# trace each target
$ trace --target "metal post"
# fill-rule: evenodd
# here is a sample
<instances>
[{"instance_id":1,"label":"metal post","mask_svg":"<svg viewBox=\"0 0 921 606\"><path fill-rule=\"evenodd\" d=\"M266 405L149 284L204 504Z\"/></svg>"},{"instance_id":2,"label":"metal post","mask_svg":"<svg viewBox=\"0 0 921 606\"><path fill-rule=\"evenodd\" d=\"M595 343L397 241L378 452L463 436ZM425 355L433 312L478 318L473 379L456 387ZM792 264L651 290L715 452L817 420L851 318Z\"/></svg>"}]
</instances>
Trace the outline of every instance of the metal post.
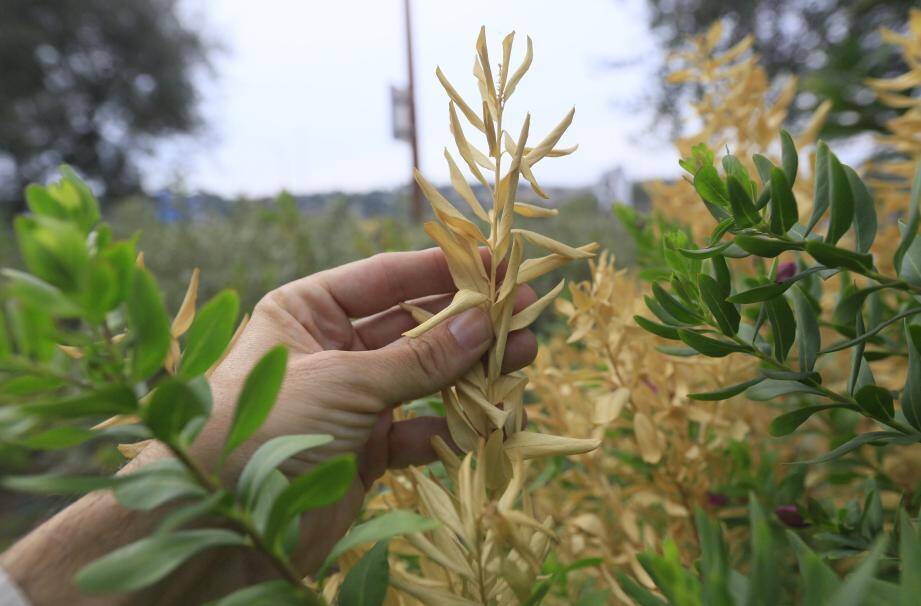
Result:
<instances>
[{"instance_id":1,"label":"metal post","mask_svg":"<svg viewBox=\"0 0 921 606\"><path fill-rule=\"evenodd\" d=\"M410 142L412 153L412 165L410 173L411 204L410 209L410 216L413 222L421 222L423 208L420 188L413 177L412 169L419 168L419 161L418 142L416 124L416 109L414 89L414 78L411 15L410 0L404 0L404 7L406 42L408 81L407 91L409 110Z\"/></svg>"}]
</instances>

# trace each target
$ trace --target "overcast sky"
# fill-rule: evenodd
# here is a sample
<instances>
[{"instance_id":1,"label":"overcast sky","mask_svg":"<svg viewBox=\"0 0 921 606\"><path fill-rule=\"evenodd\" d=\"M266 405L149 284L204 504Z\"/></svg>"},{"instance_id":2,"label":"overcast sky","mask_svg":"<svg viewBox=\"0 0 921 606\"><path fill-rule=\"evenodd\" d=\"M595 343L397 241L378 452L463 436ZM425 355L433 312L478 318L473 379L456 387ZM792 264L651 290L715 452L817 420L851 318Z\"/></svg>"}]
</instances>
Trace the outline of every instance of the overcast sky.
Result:
<instances>
[{"instance_id":1,"label":"overcast sky","mask_svg":"<svg viewBox=\"0 0 921 606\"><path fill-rule=\"evenodd\" d=\"M181 177L186 187L233 195L269 196L284 188L299 193L334 190L356 191L392 187L408 180L410 158L407 144L391 139L389 85L406 83L402 0L260 0L212 0L197 3L190 0L193 17L224 47L215 60L215 75L205 87L204 111L210 134L194 143L166 145L153 163L155 187ZM447 125L447 99L433 72L439 64L465 98L477 100L471 69L479 25L485 25L491 46L497 50L505 33L515 29L520 39L512 64L519 62L526 33L534 40L534 62L507 110L515 133L526 110L532 112L532 136L542 136L574 105L577 113L563 144L580 143L580 150L572 156L540 163L537 178L546 185L580 185L596 183L603 171L621 164L632 178L674 174L677 157L672 148L643 135L652 117L639 101L653 85L660 54L646 24L644 0L512 0L469 0L462 2L415 0L413 6L416 81L422 170L437 182L448 180L441 151L450 141ZM630 68L610 69L606 61L641 58Z\"/></svg>"}]
</instances>

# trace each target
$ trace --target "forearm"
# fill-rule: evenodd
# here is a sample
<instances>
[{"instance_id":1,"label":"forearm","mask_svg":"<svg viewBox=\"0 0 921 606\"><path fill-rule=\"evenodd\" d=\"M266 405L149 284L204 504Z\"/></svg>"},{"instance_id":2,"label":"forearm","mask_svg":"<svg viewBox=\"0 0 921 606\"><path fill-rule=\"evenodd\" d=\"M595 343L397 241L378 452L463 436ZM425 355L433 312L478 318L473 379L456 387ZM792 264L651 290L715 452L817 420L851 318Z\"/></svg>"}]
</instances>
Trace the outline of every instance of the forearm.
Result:
<instances>
[{"instance_id":1,"label":"forearm","mask_svg":"<svg viewBox=\"0 0 921 606\"><path fill-rule=\"evenodd\" d=\"M112 597L94 598L81 595L74 584L73 577L83 566L117 548L146 536L155 526L161 514L157 512L144 513L128 510L118 504L110 491L101 491L87 495L60 512L22 539L0 556L0 565L36 606L67 603L72 606L86 604L117 604L126 602ZM128 473L147 463L153 454L142 452L139 457L125 468L122 473Z\"/></svg>"}]
</instances>

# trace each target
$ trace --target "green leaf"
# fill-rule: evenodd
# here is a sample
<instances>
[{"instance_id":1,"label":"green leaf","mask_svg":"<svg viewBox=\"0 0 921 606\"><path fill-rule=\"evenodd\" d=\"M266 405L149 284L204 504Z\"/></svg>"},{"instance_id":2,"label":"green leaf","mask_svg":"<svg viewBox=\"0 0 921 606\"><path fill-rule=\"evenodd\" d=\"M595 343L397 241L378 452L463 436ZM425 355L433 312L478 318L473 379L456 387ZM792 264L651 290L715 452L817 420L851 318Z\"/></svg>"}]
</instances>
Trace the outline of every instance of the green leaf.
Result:
<instances>
[{"instance_id":1,"label":"green leaf","mask_svg":"<svg viewBox=\"0 0 921 606\"><path fill-rule=\"evenodd\" d=\"M921 192L921 161L916 165L914 178L911 190L909 206L909 214L906 229L902 236L900 243L894 255L893 266L897 268L902 268L902 259L913 243L917 234L918 228L921 223Z\"/></svg>"},{"instance_id":2,"label":"green leaf","mask_svg":"<svg viewBox=\"0 0 921 606\"><path fill-rule=\"evenodd\" d=\"M805 589L803 604L831 604L828 600L840 584L837 575L822 559L809 548L797 534L789 530L785 533L796 554L800 573L803 578Z\"/></svg>"},{"instance_id":3,"label":"green leaf","mask_svg":"<svg viewBox=\"0 0 921 606\"><path fill-rule=\"evenodd\" d=\"M678 329L679 338L686 344L701 354L710 357L724 357L732 353L739 352L748 352L753 351L749 347L732 342L714 339L693 331L685 329Z\"/></svg>"},{"instance_id":4,"label":"green leaf","mask_svg":"<svg viewBox=\"0 0 921 606\"><path fill-rule=\"evenodd\" d=\"M737 235L734 241L740 248L756 256L768 258L773 258L787 251L796 250L802 250L806 247L803 242L797 242L777 240L761 236L741 235Z\"/></svg>"},{"instance_id":5,"label":"green leaf","mask_svg":"<svg viewBox=\"0 0 921 606\"><path fill-rule=\"evenodd\" d=\"M829 206L830 192L830 151L827 145L824 141L819 141L816 150L814 189L812 212L804 233L808 235L821 219Z\"/></svg>"},{"instance_id":6,"label":"green leaf","mask_svg":"<svg viewBox=\"0 0 921 606\"><path fill-rule=\"evenodd\" d=\"M384 539L373 546L348 572L340 589L337 602L339 606L380 606L385 600L389 582L388 539Z\"/></svg>"},{"instance_id":7,"label":"green leaf","mask_svg":"<svg viewBox=\"0 0 921 606\"><path fill-rule=\"evenodd\" d=\"M142 414L147 424L155 437L168 444L175 444L179 442L180 434L194 421L207 417L210 411L209 402L204 399L200 391L194 388L188 383L178 378L170 377L160 383L154 392L147 406L143 408Z\"/></svg>"},{"instance_id":8,"label":"green leaf","mask_svg":"<svg viewBox=\"0 0 921 606\"><path fill-rule=\"evenodd\" d=\"M89 257L84 235L71 224L46 216L32 216L20 215L13 221L23 262L31 273L69 294L78 293L84 288Z\"/></svg>"},{"instance_id":9,"label":"green leaf","mask_svg":"<svg viewBox=\"0 0 921 606\"><path fill-rule=\"evenodd\" d=\"M45 187L37 184L29 184L25 189L25 196L28 208L33 214L46 216L65 221L69 218L69 213L55 197L51 195Z\"/></svg>"},{"instance_id":10,"label":"green leaf","mask_svg":"<svg viewBox=\"0 0 921 606\"><path fill-rule=\"evenodd\" d=\"M752 158L764 187L769 187L771 171L776 166L767 158L760 154L754 154Z\"/></svg>"},{"instance_id":11,"label":"green leaf","mask_svg":"<svg viewBox=\"0 0 921 606\"><path fill-rule=\"evenodd\" d=\"M284 378L287 361L287 350L281 345L269 351L252 369L246 379L237 403L234 419L224 446L224 454L228 453L251 437L265 421L274 405Z\"/></svg>"},{"instance_id":12,"label":"green leaf","mask_svg":"<svg viewBox=\"0 0 921 606\"><path fill-rule=\"evenodd\" d=\"M921 327L909 323L906 318L904 322L904 331L906 346L908 353L908 367L906 373L906 382L901 397L901 409L910 425L916 429L921 430Z\"/></svg>"},{"instance_id":13,"label":"green leaf","mask_svg":"<svg viewBox=\"0 0 921 606\"><path fill-rule=\"evenodd\" d=\"M80 307L71 300L58 288L28 273L9 268L3 268L0 272L7 281L3 286L4 294L10 298L20 299L27 303L34 305L39 305L52 316L60 318L67 318L78 317L81 312Z\"/></svg>"},{"instance_id":14,"label":"green leaf","mask_svg":"<svg viewBox=\"0 0 921 606\"><path fill-rule=\"evenodd\" d=\"M244 537L228 530L212 529L199 529L182 531L145 538L114 551L84 567L75 577L77 585L84 591L91 594L125 592L133 591L153 584L166 576L194 555L208 548L244 544Z\"/></svg>"},{"instance_id":15,"label":"green leaf","mask_svg":"<svg viewBox=\"0 0 921 606\"><path fill-rule=\"evenodd\" d=\"M701 320L698 314L680 302L667 292L658 284L655 283L652 286L652 291L655 299L669 315L673 317L680 322L691 325L699 324Z\"/></svg>"},{"instance_id":16,"label":"green leaf","mask_svg":"<svg viewBox=\"0 0 921 606\"><path fill-rule=\"evenodd\" d=\"M921 313L921 307L915 307L902 312L891 318L877 325L860 336L846 341L842 341L834 344L821 351L819 355L847 349L872 338L887 327L908 317Z\"/></svg>"},{"instance_id":17,"label":"green leaf","mask_svg":"<svg viewBox=\"0 0 921 606\"><path fill-rule=\"evenodd\" d=\"M723 333L728 336L734 336L738 331L741 318L736 306L726 301L719 283L711 277L702 273L699 277L699 286L702 298Z\"/></svg>"},{"instance_id":18,"label":"green leaf","mask_svg":"<svg viewBox=\"0 0 921 606\"><path fill-rule=\"evenodd\" d=\"M201 499L194 500L190 503L173 508L161 518L157 526L156 532L160 534L169 533L212 512L220 511L222 507L229 505L230 495L226 492L221 490Z\"/></svg>"},{"instance_id":19,"label":"green leaf","mask_svg":"<svg viewBox=\"0 0 921 606\"><path fill-rule=\"evenodd\" d=\"M12 345L7 328L5 315L0 307L0 361L9 356L12 351Z\"/></svg>"},{"instance_id":20,"label":"green leaf","mask_svg":"<svg viewBox=\"0 0 921 606\"><path fill-rule=\"evenodd\" d=\"M902 263L898 270L898 277L913 286L921 286L921 240L915 238L902 258ZM904 238L907 232L907 226L899 220L898 226L901 236ZM876 286L877 289L888 287L884 283Z\"/></svg>"},{"instance_id":21,"label":"green leaf","mask_svg":"<svg viewBox=\"0 0 921 606\"><path fill-rule=\"evenodd\" d=\"M806 294L799 288L793 288L792 292L796 322L796 337L799 349L799 359L800 369L805 372L811 371L814 369L818 353L821 348L821 342L818 318L816 312Z\"/></svg>"},{"instance_id":22,"label":"green leaf","mask_svg":"<svg viewBox=\"0 0 921 606\"><path fill-rule=\"evenodd\" d=\"M749 399L757 401L767 401L778 397L796 394L806 394L820 396L825 395L815 388L796 381L767 379L748 390L746 395Z\"/></svg>"},{"instance_id":23,"label":"green leaf","mask_svg":"<svg viewBox=\"0 0 921 606\"><path fill-rule=\"evenodd\" d=\"M150 511L163 504L181 497L194 496L206 496L206 492L180 463L172 458L151 462L130 475L122 476L125 480L117 485L114 490L115 499L125 508L142 511Z\"/></svg>"},{"instance_id":24,"label":"green leaf","mask_svg":"<svg viewBox=\"0 0 921 606\"><path fill-rule=\"evenodd\" d=\"M709 606L734 606L728 587L730 569L728 551L718 521L712 520L699 508L695 508L694 514L695 526L697 530L701 554L699 563L703 601Z\"/></svg>"},{"instance_id":25,"label":"green leaf","mask_svg":"<svg viewBox=\"0 0 921 606\"><path fill-rule=\"evenodd\" d=\"M284 461L302 451L327 444L334 439L329 435L285 435L271 439L260 446L246 464L239 478L237 485L237 494L241 501L250 508L255 497L260 491L262 486L271 473Z\"/></svg>"},{"instance_id":26,"label":"green leaf","mask_svg":"<svg viewBox=\"0 0 921 606\"><path fill-rule=\"evenodd\" d=\"M57 426L20 440L15 444L35 450L57 450L74 447L99 436L100 435L82 427L70 426Z\"/></svg>"},{"instance_id":27,"label":"green leaf","mask_svg":"<svg viewBox=\"0 0 921 606\"><path fill-rule=\"evenodd\" d=\"M862 273L872 269L873 265L873 258L871 254L858 253L839 248L827 243L814 240L805 242L805 249L815 260L829 268L841 268L850 269Z\"/></svg>"},{"instance_id":28,"label":"green leaf","mask_svg":"<svg viewBox=\"0 0 921 606\"><path fill-rule=\"evenodd\" d=\"M913 606L921 592L921 539L917 530L912 523L908 514L904 509L899 509L899 552L901 568L899 606Z\"/></svg>"},{"instance_id":29,"label":"green leaf","mask_svg":"<svg viewBox=\"0 0 921 606\"><path fill-rule=\"evenodd\" d=\"M748 604L752 605L761 604L765 606L773 606L779 603L779 595L780 585L778 575L778 566L779 560L774 543L770 525L758 501L753 494L749 496L750 522L752 542L752 551L749 578L751 584Z\"/></svg>"},{"instance_id":30,"label":"green leaf","mask_svg":"<svg viewBox=\"0 0 921 606\"><path fill-rule=\"evenodd\" d=\"M864 413L872 418L885 421L891 419L894 414L894 410L893 397L889 391L876 385L865 385L856 392L854 396L860 408Z\"/></svg>"},{"instance_id":31,"label":"green leaf","mask_svg":"<svg viewBox=\"0 0 921 606\"><path fill-rule=\"evenodd\" d=\"M888 287L884 284L878 284L873 286L850 292L839 301L835 309L833 316L833 322L843 326L853 327L855 320L867 297L877 291Z\"/></svg>"},{"instance_id":32,"label":"green leaf","mask_svg":"<svg viewBox=\"0 0 921 606\"><path fill-rule=\"evenodd\" d=\"M701 392L688 394L688 399L703 401L719 401L728 399L745 391L749 388L765 380L764 377L757 377L748 381L709 392Z\"/></svg>"},{"instance_id":33,"label":"green leaf","mask_svg":"<svg viewBox=\"0 0 921 606\"><path fill-rule=\"evenodd\" d=\"M766 301L765 305L773 339L773 357L781 362L785 361L794 342L797 328L793 312L785 298L781 296Z\"/></svg>"},{"instance_id":34,"label":"green leaf","mask_svg":"<svg viewBox=\"0 0 921 606\"><path fill-rule=\"evenodd\" d=\"M731 294L732 288L732 277L727 263L724 257L720 256L711 259L711 263L713 271L713 275L720 287L720 292L724 298L728 298Z\"/></svg>"},{"instance_id":35,"label":"green leaf","mask_svg":"<svg viewBox=\"0 0 921 606\"><path fill-rule=\"evenodd\" d=\"M9 490L39 494L83 494L116 486L122 479L109 476L77 476L53 474L40 475L7 476L0 479L0 485Z\"/></svg>"},{"instance_id":36,"label":"green leaf","mask_svg":"<svg viewBox=\"0 0 921 606\"><path fill-rule=\"evenodd\" d=\"M703 199L711 213L720 220L718 216L722 214L723 218L730 216L725 209L729 209L729 197L726 186L720 177L715 167L711 165L705 165L698 170L695 174L693 184L699 196Z\"/></svg>"},{"instance_id":37,"label":"green leaf","mask_svg":"<svg viewBox=\"0 0 921 606\"><path fill-rule=\"evenodd\" d=\"M268 545L275 545L280 541L282 532L292 520L303 513L331 505L344 497L354 482L357 469L354 455L348 454L331 458L318 464L307 473L294 479L275 501L265 533Z\"/></svg>"},{"instance_id":38,"label":"green leaf","mask_svg":"<svg viewBox=\"0 0 921 606\"><path fill-rule=\"evenodd\" d=\"M797 462L801 464L813 464L824 463L838 458L853 451L866 444L873 442L878 442L887 443L897 441L900 443L912 443L907 439L916 440L918 439L907 436L899 432L889 431L877 431L861 434L843 444L826 454L814 459Z\"/></svg>"},{"instance_id":39,"label":"green leaf","mask_svg":"<svg viewBox=\"0 0 921 606\"><path fill-rule=\"evenodd\" d=\"M18 408L23 414L45 418L65 419L86 417L105 416L134 413L137 408L137 402L131 389L125 386L116 384L104 387L97 390L69 398L43 402L35 402L23 405Z\"/></svg>"},{"instance_id":40,"label":"green leaf","mask_svg":"<svg viewBox=\"0 0 921 606\"><path fill-rule=\"evenodd\" d=\"M875 541L866 558L851 572L838 589L831 597L829 603L838 606L858 606L863 605L871 590L875 572L879 562L885 553L888 541L886 536L881 536Z\"/></svg>"},{"instance_id":41,"label":"green leaf","mask_svg":"<svg viewBox=\"0 0 921 606\"><path fill-rule=\"evenodd\" d=\"M241 589L213 603L209 606L247 606L260 605L283 606L303 606L304 602L303 596L299 595L292 585L286 581L280 580L275 580L264 582Z\"/></svg>"},{"instance_id":42,"label":"green leaf","mask_svg":"<svg viewBox=\"0 0 921 606\"><path fill-rule=\"evenodd\" d=\"M795 183L798 167L798 156L793 139L788 131L781 129L781 144L782 164L786 179L791 186Z\"/></svg>"},{"instance_id":43,"label":"green leaf","mask_svg":"<svg viewBox=\"0 0 921 606\"><path fill-rule=\"evenodd\" d=\"M727 302L745 304L767 301L781 295L795 283L794 278L783 282L767 282L754 287L748 290L740 292L728 297Z\"/></svg>"},{"instance_id":44,"label":"green leaf","mask_svg":"<svg viewBox=\"0 0 921 606\"><path fill-rule=\"evenodd\" d=\"M868 253L875 239L878 227L876 210L874 202L870 193L866 186L854 170L848 166L844 166L845 171L854 200L856 247L857 252Z\"/></svg>"},{"instance_id":45,"label":"green leaf","mask_svg":"<svg viewBox=\"0 0 921 606\"><path fill-rule=\"evenodd\" d=\"M87 234L100 219L100 212L98 202L90 189L71 167L67 165L61 165L58 170L63 179L57 184L52 184L48 189L54 195L67 207L71 219ZM71 195L69 190L75 192L76 196ZM60 195L65 191L68 195Z\"/></svg>"},{"instance_id":46,"label":"green leaf","mask_svg":"<svg viewBox=\"0 0 921 606\"><path fill-rule=\"evenodd\" d=\"M833 245L847 232L853 223L854 215L854 199L847 176L842 165L835 155L831 154L829 159L830 175L830 220L825 242Z\"/></svg>"},{"instance_id":47,"label":"green leaf","mask_svg":"<svg viewBox=\"0 0 921 606\"><path fill-rule=\"evenodd\" d=\"M749 192L743 184L734 176L730 175L727 180L728 185L729 199L733 217L737 227L749 227L760 223L761 217L755 208Z\"/></svg>"},{"instance_id":48,"label":"green leaf","mask_svg":"<svg viewBox=\"0 0 921 606\"><path fill-rule=\"evenodd\" d=\"M615 571L619 587L639 606L668 606L668 603L664 601L644 587L639 584L629 576L620 571Z\"/></svg>"},{"instance_id":49,"label":"green leaf","mask_svg":"<svg viewBox=\"0 0 921 606\"><path fill-rule=\"evenodd\" d=\"M155 374L160 368L168 352L171 343L170 324L164 304L152 275L144 269L136 268L127 302L127 313L133 347L132 372L135 379L143 380Z\"/></svg>"},{"instance_id":50,"label":"green leaf","mask_svg":"<svg viewBox=\"0 0 921 606\"><path fill-rule=\"evenodd\" d=\"M730 246L733 242L725 242L717 245L701 249L678 248L678 251L685 256L692 259L705 259L714 257L719 255Z\"/></svg>"},{"instance_id":51,"label":"green leaf","mask_svg":"<svg viewBox=\"0 0 921 606\"><path fill-rule=\"evenodd\" d=\"M825 405L817 405L809 406L797 409L774 418L769 426L769 431L772 436L779 437L787 435L793 432L814 414L826 410L836 408L847 407L837 404L829 404Z\"/></svg>"},{"instance_id":52,"label":"green leaf","mask_svg":"<svg viewBox=\"0 0 921 606\"><path fill-rule=\"evenodd\" d=\"M431 530L439 526L437 521L423 517L410 511L398 510L391 510L366 522L356 525L341 539L335 545L328 556L324 565L324 569L337 560L340 555L359 545L375 542L405 534L424 532Z\"/></svg>"},{"instance_id":53,"label":"green leaf","mask_svg":"<svg viewBox=\"0 0 921 606\"><path fill-rule=\"evenodd\" d=\"M216 295L197 312L186 336L185 346L179 368L180 376L191 377L203 374L220 358L226 349L233 335L239 308L239 298L233 290L224 290Z\"/></svg>"},{"instance_id":54,"label":"green leaf","mask_svg":"<svg viewBox=\"0 0 921 606\"><path fill-rule=\"evenodd\" d=\"M771 228L772 232L783 235L798 222L798 208L792 188L783 171L775 167L771 173Z\"/></svg>"}]
</instances>

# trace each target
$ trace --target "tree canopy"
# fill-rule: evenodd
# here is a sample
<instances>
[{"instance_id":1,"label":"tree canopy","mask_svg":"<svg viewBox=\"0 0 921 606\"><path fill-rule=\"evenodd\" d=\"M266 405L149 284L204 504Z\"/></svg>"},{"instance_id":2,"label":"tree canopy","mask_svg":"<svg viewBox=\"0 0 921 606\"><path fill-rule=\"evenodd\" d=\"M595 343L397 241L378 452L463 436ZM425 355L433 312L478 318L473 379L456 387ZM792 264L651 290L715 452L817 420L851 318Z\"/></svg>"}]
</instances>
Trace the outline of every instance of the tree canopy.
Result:
<instances>
[{"instance_id":1,"label":"tree canopy","mask_svg":"<svg viewBox=\"0 0 921 606\"><path fill-rule=\"evenodd\" d=\"M82 0L76 3L53 0L0 0L0 68L4 81L0 91L0 200L18 200L24 183L44 179L62 162L75 166L110 198L139 189L138 159L158 137L192 132L201 126L197 83L201 70L208 67L209 46L200 33L179 19L176 0Z\"/></svg>"}]
</instances>

